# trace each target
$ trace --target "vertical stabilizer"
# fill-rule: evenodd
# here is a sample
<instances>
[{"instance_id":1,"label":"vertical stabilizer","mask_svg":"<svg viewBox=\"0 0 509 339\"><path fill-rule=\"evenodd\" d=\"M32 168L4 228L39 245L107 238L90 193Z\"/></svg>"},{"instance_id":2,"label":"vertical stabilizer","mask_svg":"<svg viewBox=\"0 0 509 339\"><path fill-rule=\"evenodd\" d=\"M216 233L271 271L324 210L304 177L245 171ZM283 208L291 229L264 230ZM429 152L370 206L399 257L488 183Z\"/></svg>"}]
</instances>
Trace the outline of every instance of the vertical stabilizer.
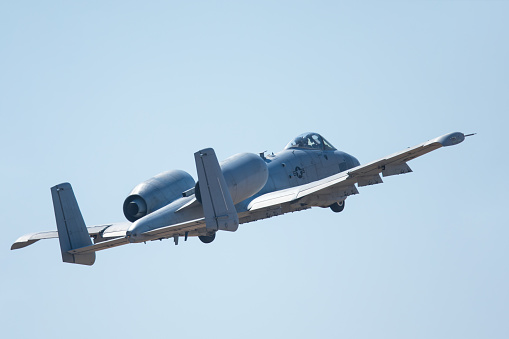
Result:
<instances>
[{"instance_id":1,"label":"vertical stabilizer","mask_svg":"<svg viewBox=\"0 0 509 339\"><path fill-rule=\"evenodd\" d=\"M235 231L238 229L239 221L235 207L227 185L219 164L215 153L212 148L208 148L199 151L194 154L198 177L199 187L206 225L207 229L215 231L218 230Z\"/></svg>"},{"instance_id":2,"label":"vertical stabilizer","mask_svg":"<svg viewBox=\"0 0 509 339\"><path fill-rule=\"evenodd\" d=\"M95 261L95 253L79 254L71 254L67 252L71 250L92 245L92 242L81 213L71 186L69 183L62 183L51 188L51 192L52 196L59 238L63 262L87 265L93 265Z\"/></svg>"}]
</instances>

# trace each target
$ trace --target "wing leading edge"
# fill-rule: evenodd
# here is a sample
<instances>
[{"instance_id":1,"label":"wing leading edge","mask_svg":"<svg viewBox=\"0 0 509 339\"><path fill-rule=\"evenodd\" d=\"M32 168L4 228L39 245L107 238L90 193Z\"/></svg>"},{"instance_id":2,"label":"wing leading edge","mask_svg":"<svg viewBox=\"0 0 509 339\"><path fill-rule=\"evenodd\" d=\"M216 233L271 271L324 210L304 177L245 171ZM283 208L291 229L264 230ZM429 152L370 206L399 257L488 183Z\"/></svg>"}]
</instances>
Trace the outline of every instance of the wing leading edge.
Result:
<instances>
[{"instance_id":1,"label":"wing leading edge","mask_svg":"<svg viewBox=\"0 0 509 339\"><path fill-rule=\"evenodd\" d=\"M461 143L465 138L465 134L458 132L454 132L438 137L375 161L362 165L353 168L314 182L291 188L265 194L254 199L248 206L248 211L257 211L265 209L272 209L280 205L301 201L307 197L310 201L313 195L317 195L324 199L338 200L343 199L350 195L359 194L355 184L359 187L375 184L382 183L380 172L384 177L388 176L413 172L407 164L408 161L440 148L455 145Z\"/></svg>"},{"instance_id":2,"label":"wing leading edge","mask_svg":"<svg viewBox=\"0 0 509 339\"><path fill-rule=\"evenodd\" d=\"M359 194L355 184L359 187L375 184L382 183L380 172L384 177L388 176L407 173L412 171L406 162L442 147L455 145L461 143L465 137L464 133L456 132L441 136L423 143L367 164L358 166L326 178L303 185L261 195L250 202L247 208L247 213L253 215L241 221L242 223L284 213L313 207L312 201L340 201L350 195ZM55 208L55 213L62 209L64 213L60 218L65 227L59 227L66 233L70 243L70 248L62 249L62 255L70 255L84 258L94 252L130 243L129 229L132 224L128 222L100 225L84 228L80 211L69 183L54 186L59 189L54 195L54 203L60 199ZM142 233L146 240L164 239L174 237L176 244L180 236L187 238L191 232L194 236L197 231L207 228L206 217L177 224L158 228ZM10 250L26 247L42 239L59 238L58 230L28 234L16 239ZM94 244L74 244L75 226L66 224L70 222L76 223L73 219L78 219L81 233L87 234L94 239ZM93 264L93 260L78 260L74 259L66 262L81 263L87 265ZM60 192L62 188L71 194L63 200Z\"/></svg>"}]
</instances>

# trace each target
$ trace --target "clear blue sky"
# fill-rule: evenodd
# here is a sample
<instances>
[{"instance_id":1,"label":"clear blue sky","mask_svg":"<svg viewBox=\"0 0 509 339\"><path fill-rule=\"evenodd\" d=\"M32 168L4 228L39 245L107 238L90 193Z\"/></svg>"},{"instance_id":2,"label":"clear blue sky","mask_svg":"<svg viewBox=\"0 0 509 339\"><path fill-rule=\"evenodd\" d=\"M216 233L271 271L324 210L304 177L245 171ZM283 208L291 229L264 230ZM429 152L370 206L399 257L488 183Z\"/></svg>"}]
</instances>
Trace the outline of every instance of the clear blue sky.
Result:
<instances>
[{"instance_id":1,"label":"clear blue sky","mask_svg":"<svg viewBox=\"0 0 509 339\"><path fill-rule=\"evenodd\" d=\"M0 245L0 335L4 338L128 338L151 337L200 338L509 338L509 295L507 191L507 135L509 100L509 3L505 1L400 1L391 2L291 1L214 2L130 1L5 1L0 4L0 102L3 193L1 198L2 238ZM434 152L409 163L415 173L386 179L384 184L360 189L360 195L348 199L345 211L337 215L326 209L315 209L244 225L235 233L221 233L210 246L193 239L176 247L170 240L101 251L93 268L61 263L58 240L47 240L18 251L9 251L11 243L22 234L55 228L49 187L64 181L72 182L87 225L124 220L121 204L131 189L139 182L167 169L184 169L196 177L192 152L214 146L220 160L239 152L279 151L291 138L305 131L318 131L338 148L355 155L363 164L453 130L479 134L457 146Z\"/></svg>"}]
</instances>

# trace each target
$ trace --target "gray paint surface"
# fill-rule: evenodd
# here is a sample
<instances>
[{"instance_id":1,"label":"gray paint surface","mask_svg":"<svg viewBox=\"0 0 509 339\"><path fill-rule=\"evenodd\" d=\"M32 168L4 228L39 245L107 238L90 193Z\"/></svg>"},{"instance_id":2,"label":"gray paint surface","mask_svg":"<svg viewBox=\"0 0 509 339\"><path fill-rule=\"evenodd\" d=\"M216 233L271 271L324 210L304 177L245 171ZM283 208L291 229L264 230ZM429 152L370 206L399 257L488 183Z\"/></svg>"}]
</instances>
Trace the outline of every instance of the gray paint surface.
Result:
<instances>
[{"instance_id":1,"label":"gray paint surface","mask_svg":"<svg viewBox=\"0 0 509 339\"><path fill-rule=\"evenodd\" d=\"M219 165L213 149L205 149L195 153L195 157L199 181L194 190L190 188L194 182L191 176L182 171L165 172L170 174L156 176L137 186L133 191L137 195L141 190L146 197L158 196L158 201L146 210L146 214L133 218L134 223L127 222L96 226L86 228L70 184L55 185L65 190L65 199L61 199L56 188L52 188L58 231L34 233L22 236L12 245L11 249L23 248L39 240L61 236L60 241L64 262L92 265L97 251L130 243L135 243L173 238L177 245L179 238L215 236L215 232L221 230L235 231L240 224L315 207L329 207L344 202L347 197L359 193L356 187L378 184L383 182L380 175L389 176L411 172L408 161L442 147L460 144L465 138L464 134L456 132L438 137L375 161L363 165L353 156L335 149L317 133L306 133L297 137L280 153L260 157L245 153L232 156ZM161 202L162 192L167 192L167 202ZM94 239L93 245L89 237Z\"/></svg>"}]
</instances>

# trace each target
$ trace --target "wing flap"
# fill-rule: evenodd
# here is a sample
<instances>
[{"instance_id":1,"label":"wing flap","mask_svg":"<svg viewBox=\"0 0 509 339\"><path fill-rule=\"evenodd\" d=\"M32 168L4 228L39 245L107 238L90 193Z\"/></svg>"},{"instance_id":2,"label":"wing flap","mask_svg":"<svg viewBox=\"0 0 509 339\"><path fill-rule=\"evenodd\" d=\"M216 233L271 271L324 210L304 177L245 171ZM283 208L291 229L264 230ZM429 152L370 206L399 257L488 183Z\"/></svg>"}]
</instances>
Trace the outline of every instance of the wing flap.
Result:
<instances>
[{"instance_id":1,"label":"wing flap","mask_svg":"<svg viewBox=\"0 0 509 339\"><path fill-rule=\"evenodd\" d=\"M359 187L360 187L377 184L382 183L384 183L383 182L379 174L374 174L376 175L366 176L362 176L357 179L358 188Z\"/></svg>"},{"instance_id":2,"label":"wing flap","mask_svg":"<svg viewBox=\"0 0 509 339\"><path fill-rule=\"evenodd\" d=\"M358 166L348 171L349 177L373 176L382 172L388 168L400 168L409 161L440 148L455 145L463 141L465 137L463 133L458 132L454 132L433 139L402 151L393 154L365 165ZM411 172L411 171L407 164L408 169L405 173ZM402 173L395 173L390 175L401 174Z\"/></svg>"},{"instance_id":3,"label":"wing flap","mask_svg":"<svg viewBox=\"0 0 509 339\"><path fill-rule=\"evenodd\" d=\"M442 147L456 145L464 140L464 134L458 132L454 132L441 136L367 164L358 166L351 169L314 182L291 188L265 194L253 199L248 206L248 211L253 211L268 208L290 202L312 195L321 194L325 194L333 196L346 196L359 193L354 185L356 182L359 187L375 184L383 182L379 174L381 173L385 176L388 176L412 172L407 162L418 157Z\"/></svg>"},{"instance_id":4,"label":"wing flap","mask_svg":"<svg viewBox=\"0 0 509 339\"><path fill-rule=\"evenodd\" d=\"M408 173L413 171L411 169L406 162L405 163L390 165L385 165L382 169L382 175L385 177L395 175L403 174Z\"/></svg>"}]
</instances>

